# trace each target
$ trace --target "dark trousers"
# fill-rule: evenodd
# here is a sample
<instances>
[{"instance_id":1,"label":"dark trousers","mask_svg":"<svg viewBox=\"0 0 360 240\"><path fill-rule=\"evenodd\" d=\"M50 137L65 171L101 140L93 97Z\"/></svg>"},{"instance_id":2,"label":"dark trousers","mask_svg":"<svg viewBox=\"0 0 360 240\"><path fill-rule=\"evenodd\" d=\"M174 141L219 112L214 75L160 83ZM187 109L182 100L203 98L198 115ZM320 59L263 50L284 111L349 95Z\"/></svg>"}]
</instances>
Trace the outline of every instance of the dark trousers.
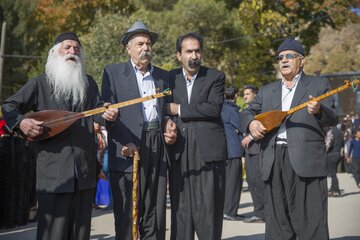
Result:
<instances>
[{"instance_id":1,"label":"dark trousers","mask_svg":"<svg viewBox=\"0 0 360 240\"><path fill-rule=\"evenodd\" d=\"M154 130L143 131L141 144L140 155L141 159L139 165L139 188L140 192L139 201L139 218L140 216L139 227L140 239L164 240L165 238L166 201L167 183L167 161L164 152L164 145L162 139L162 133L160 129Z\"/></svg>"},{"instance_id":2,"label":"dark trousers","mask_svg":"<svg viewBox=\"0 0 360 240\"><path fill-rule=\"evenodd\" d=\"M199 158L198 148L194 139L193 129L189 129L190 134L184 145L181 158L171 162L171 171L169 176L171 205L171 240L194 240L195 231L199 240L220 240L222 232L223 215L225 192L225 161L211 162L205 162Z\"/></svg>"},{"instance_id":3,"label":"dark trousers","mask_svg":"<svg viewBox=\"0 0 360 240\"><path fill-rule=\"evenodd\" d=\"M139 227L139 231L140 239L146 239L161 240L165 239L165 226L166 202L167 180L167 164L165 159L161 133L160 128L147 131L143 131L141 140L139 170L139 201L138 205ZM113 197L113 204L115 223L116 240L132 240L132 173L116 171L110 171L110 178Z\"/></svg>"},{"instance_id":4,"label":"dark trousers","mask_svg":"<svg viewBox=\"0 0 360 240\"><path fill-rule=\"evenodd\" d=\"M261 179L260 164L260 159L258 154L252 155L250 155L246 153L245 160L246 158L246 178L249 188L253 203L254 207L254 215L260 218L264 218L264 198L265 182Z\"/></svg>"},{"instance_id":5,"label":"dark trousers","mask_svg":"<svg viewBox=\"0 0 360 240\"><path fill-rule=\"evenodd\" d=\"M91 216L92 208L92 204L94 193L94 189L81 190L77 189L72 193L37 193L38 205L38 217L37 240L86 240L90 239Z\"/></svg>"},{"instance_id":6,"label":"dark trousers","mask_svg":"<svg viewBox=\"0 0 360 240\"><path fill-rule=\"evenodd\" d=\"M116 240L132 240L132 187L132 173L130 172L111 171L110 172L110 181L113 198L113 209L115 226Z\"/></svg>"},{"instance_id":7,"label":"dark trousers","mask_svg":"<svg viewBox=\"0 0 360 240\"><path fill-rule=\"evenodd\" d=\"M352 158L351 169L353 176L356 182L356 184L360 184L360 158Z\"/></svg>"},{"instance_id":8,"label":"dark trousers","mask_svg":"<svg viewBox=\"0 0 360 240\"><path fill-rule=\"evenodd\" d=\"M331 178L331 186L329 190L330 191L336 192L340 192L338 179L336 174L337 172L337 168L338 162L339 162L341 157L340 153L336 153L334 154L329 154L327 155L328 167L328 172Z\"/></svg>"},{"instance_id":9,"label":"dark trousers","mask_svg":"<svg viewBox=\"0 0 360 240\"><path fill-rule=\"evenodd\" d=\"M226 160L225 172L226 172L225 196L224 209L224 214L232 215L236 215L239 205L241 194L243 180L242 177L242 163L241 158L234 158Z\"/></svg>"},{"instance_id":10,"label":"dark trousers","mask_svg":"<svg viewBox=\"0 0 360 240\"><path fill-rule=\"evenodd\" d=\"M325 240L329 239L327 219L328 214L327 193L327 181L326 177L320 177L304 178L297 175L291 165L287 148L285 145L276 145L275 155L275 159L272 171L265 187L265 216L266 222L265 239L270 240L314 240Z\"/></svg>"}]
</instances>

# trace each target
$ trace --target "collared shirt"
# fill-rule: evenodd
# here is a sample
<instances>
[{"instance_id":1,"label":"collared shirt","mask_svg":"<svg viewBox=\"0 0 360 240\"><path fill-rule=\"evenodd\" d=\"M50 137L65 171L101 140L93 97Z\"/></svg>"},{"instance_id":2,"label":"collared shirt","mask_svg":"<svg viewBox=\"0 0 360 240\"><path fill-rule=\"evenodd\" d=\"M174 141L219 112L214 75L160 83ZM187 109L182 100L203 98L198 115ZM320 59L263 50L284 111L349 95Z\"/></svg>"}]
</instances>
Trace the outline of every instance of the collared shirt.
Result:
<instances>
[{"instance_id":1,"label":"collared shirt","mask_svg":"<svg viewBox=\"0 0 360 240\"><path fill-rule=\"evenodd\" d=\"M192 80L188 80L184 67L183 70L183 75L186 81L187 92L188 98L188 102L190 105L191 96L194 83L196 78L198 74L198 72L190 79ZM180 117L180 111L181 113L180 108L181 106L179 104L178 114Z\"/></svg>"},{"instance_id":2,"label":"collared shirt","mask_svg":"<svg viewBox=\"0 0 360 240\"><path fill-rule=\"evenodd\" d=\"M282 111L286 111L290 109L291 105L296 89L298 82L300 79L302 74L300 73L296 75L292 81L293 85L289 88L286 84L285 79L282 79L282 94L281 99L282 107ZM278 134L277 138L282 139L287 139L287 136L285 124L282 124L278 132Z\"/></svg>"},{"instance_id":3,"label":"collared shirt","mask_svg":"<svg viewBox=\"0 0 360 240\"><path fill-rule=\"evenodd\" d=\"M192 80L188 80L186 73L183 67L183 75L186 81L187 91L188 99L188 103L190 103L191 95L194 83L195 80L198 74L198 72L190 79Z\"/></svg>"},{"instance_id":4,"label":"collared shirt","mask_svg":"<svg viewBox=\"0 0 360 240\"><path fill-rule=\"evenodd\" d=\"M148 65L150 66L150 70L149 70L143 75L137 66L131 61L132 64L134 69L137 80L139 92L141 97L143 97L151 95L156 94L156 90L154 81L152 75L154 69L152 65ZM158 121L159 117L158 112L157 106L158 107L157 99L153 99L141 103L142 105L142 109L144 118L144 122L151 122Z\"/></svg>"}]
</instances>

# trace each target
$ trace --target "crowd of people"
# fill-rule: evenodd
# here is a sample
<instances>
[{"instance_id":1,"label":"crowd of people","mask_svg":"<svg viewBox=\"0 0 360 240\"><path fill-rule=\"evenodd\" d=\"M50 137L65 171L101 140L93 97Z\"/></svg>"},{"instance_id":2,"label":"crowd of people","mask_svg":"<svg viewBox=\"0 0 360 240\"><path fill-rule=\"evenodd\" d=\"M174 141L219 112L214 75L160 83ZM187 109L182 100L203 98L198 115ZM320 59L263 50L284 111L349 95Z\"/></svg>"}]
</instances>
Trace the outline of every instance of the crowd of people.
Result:
<instances>
[{"instance_id":1,"label":"crowd of people","mask_svg":"<svg viewBox=\"0 0 360 240\"><path fill-rule=\"evenodd\" d=\"M334 141L339 135L335 130L337 118L332 97L317 103L313 98L331 91L327 79L307 75L302 71L305 64L305 52L301 42L288 37L279 47L276 53L281 79L258 88L247 84L242 91L247 108L241 109L235 104L240 92L236 87L225 88L225 74L218 70L204 66L202 62L204 44L202 36L193 32L179 36L175 45L176 56L181 66L168 72L152 64L153 47L159 37L157 33L149 30L142 22L135 22L119 39L129 56L128 62L110 64L104 67L100 94L93 78L85 73L85 60L80 40L74 32L64 32L57 36L49 52L44 74L30 80L16 93L3 102L2 111L9 133L17 135L34 145L36 168L36 199L38 204L37 217L37 239L90 239L91 212L94 205L102 205L97 199L101 191L105 192L111 201L105 205L113 209L116 239L133 240L132 189L133 156L139 151L139 175L138 228L140 239L165 240L166 196L169 190L171 206L171 239L193 240L196 234L200 240L221 240L223 220L242 220L247 223L265 222L265 239L329 239L327 219L327 176L329 171L333 183L328 196L334 196L340 193L336 177L337 162L344 156L344 163L350 164L356 183L360 188L360 135L358 114L351 123L344 121L344 143ZM27 117L26 113L47 110L82 112L105 105L105 112L94 116L80 119L56 135L40 140L35 139L48 134L49 129L43 125L46 120ZM278 109L284 111L308 101L306 108L292 114L268 129L266 124L254 116ZM254 212L249 216L238 215L237 211L241 199L243 159L245 157L246 177L254 205ZM169 88L173 91L171 95L118 109L106 106L112 104L155 94ZM106 191L99 183L102 179L110 183ZM325 140L324 131L331 128Z\"/></svg>"}]
</instances>

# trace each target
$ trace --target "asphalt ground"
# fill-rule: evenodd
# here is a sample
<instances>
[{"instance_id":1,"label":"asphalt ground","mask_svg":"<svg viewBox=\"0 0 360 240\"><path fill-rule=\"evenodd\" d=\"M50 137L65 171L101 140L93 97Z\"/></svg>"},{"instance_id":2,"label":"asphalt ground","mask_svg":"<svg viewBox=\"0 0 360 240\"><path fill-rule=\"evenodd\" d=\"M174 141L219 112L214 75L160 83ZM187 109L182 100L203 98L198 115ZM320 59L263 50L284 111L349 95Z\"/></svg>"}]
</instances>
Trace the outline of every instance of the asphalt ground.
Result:
<instances>
[{"instance_id":1,"label":"asphalt ground","mask_svg":"<svg viewBox=\"0 0 360 240\"><path fill-rule=\"evenodd\" d=\"M360 190L356 185L354 180L350 174L344 173L338 174L340 188L342 192L342 196L337 198L331 197L328 202L329 214L328 222L329 222L330 239L335 240L360 240ZM224 221L222 239L227 240L264 240L265 223L244 223L241 221ZM91 235L91 239L107 239L111 240L115 239L113 214L111 210L94 209L92 217ZM0 240L32 240L36 239L36 223L30 223L26 225L10 229L0 229ZM245 181L244 186L244 190L242 193L238 213L241 214L251 214L253 207L250 194L247 190L247 185ZM168 207L167 212L166 239L170 239L170 210ZM329 185L330 179L327 180Z\"/></svg>"}]
</instances>

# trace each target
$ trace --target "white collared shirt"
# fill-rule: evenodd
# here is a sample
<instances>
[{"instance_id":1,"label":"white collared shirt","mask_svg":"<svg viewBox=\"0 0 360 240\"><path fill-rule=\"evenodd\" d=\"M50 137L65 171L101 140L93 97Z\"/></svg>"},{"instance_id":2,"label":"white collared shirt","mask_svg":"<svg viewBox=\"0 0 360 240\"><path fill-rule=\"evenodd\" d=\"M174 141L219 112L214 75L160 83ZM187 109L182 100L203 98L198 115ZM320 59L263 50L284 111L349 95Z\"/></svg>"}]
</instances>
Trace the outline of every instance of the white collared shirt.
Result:
<instances>
[{"instance_id":1,"label":"white collared shirt","mask_svg":"<svg viewBox=\"0 0 360 240\"><path fill-rule=\"evenodd\" d=\"M292 82L293 84L294 85L290 88L286 85L285 81L287 80L283 79L282 80L282 92L281 101L282 111L286 111L290 109L291 105L297 86L298 83L301 77L302 73L301 72L295 76ZM278 133L277 137L281 139L287 139L287 136L285 124L282 124L278 132Z\"/></svg>"},{"instance_id":2,"label":"white collared shirt","mask_svg":"<svg viewBox=\"0 0 360 240\"><path fill-rule=\"evenodd\" d=\"M139 92L141 97L143 97L151 95L156 94L156 90L154 81L152 75L154 69L152 65L148 65L150 66L150 70L149 70L143 75L136 65L131 61L137 80ZM144 122L151 122L158 121L159 117L158 112L158 106L157 99L153 99L141 103L142 105L142 109L144 118Z\"/></svg>"},{"instance_id":3,"label":"white collared shirt","mask_svg":"<svg viewBox=\"0 0 360 240\"><path fill-rule=\"evenodd\" d=\"M192 91L194 83L195 80L198 74L198 72L190 79L192 80L188 80L186 73L183 67L183 75L186 81L187 91L188 99L188 103L190 103Z\"/></svg>"},{"instance_id":4,"label":"white collared shirt","mask_svg":"<svg viewBox=\"0 0 360 240\"><path fill-rule=\"evenodd\" d=\"M182 69L183 71L183 76L184 76L187 89L188 102L190 105L191 96L194 83L196 78L198 74L198 72L190 79L192 80L188 80L187 77L186 73L184 68ZM181 114L181 105L179 105L178 112L179 117Z\"/></svg>"}]
</instances>

